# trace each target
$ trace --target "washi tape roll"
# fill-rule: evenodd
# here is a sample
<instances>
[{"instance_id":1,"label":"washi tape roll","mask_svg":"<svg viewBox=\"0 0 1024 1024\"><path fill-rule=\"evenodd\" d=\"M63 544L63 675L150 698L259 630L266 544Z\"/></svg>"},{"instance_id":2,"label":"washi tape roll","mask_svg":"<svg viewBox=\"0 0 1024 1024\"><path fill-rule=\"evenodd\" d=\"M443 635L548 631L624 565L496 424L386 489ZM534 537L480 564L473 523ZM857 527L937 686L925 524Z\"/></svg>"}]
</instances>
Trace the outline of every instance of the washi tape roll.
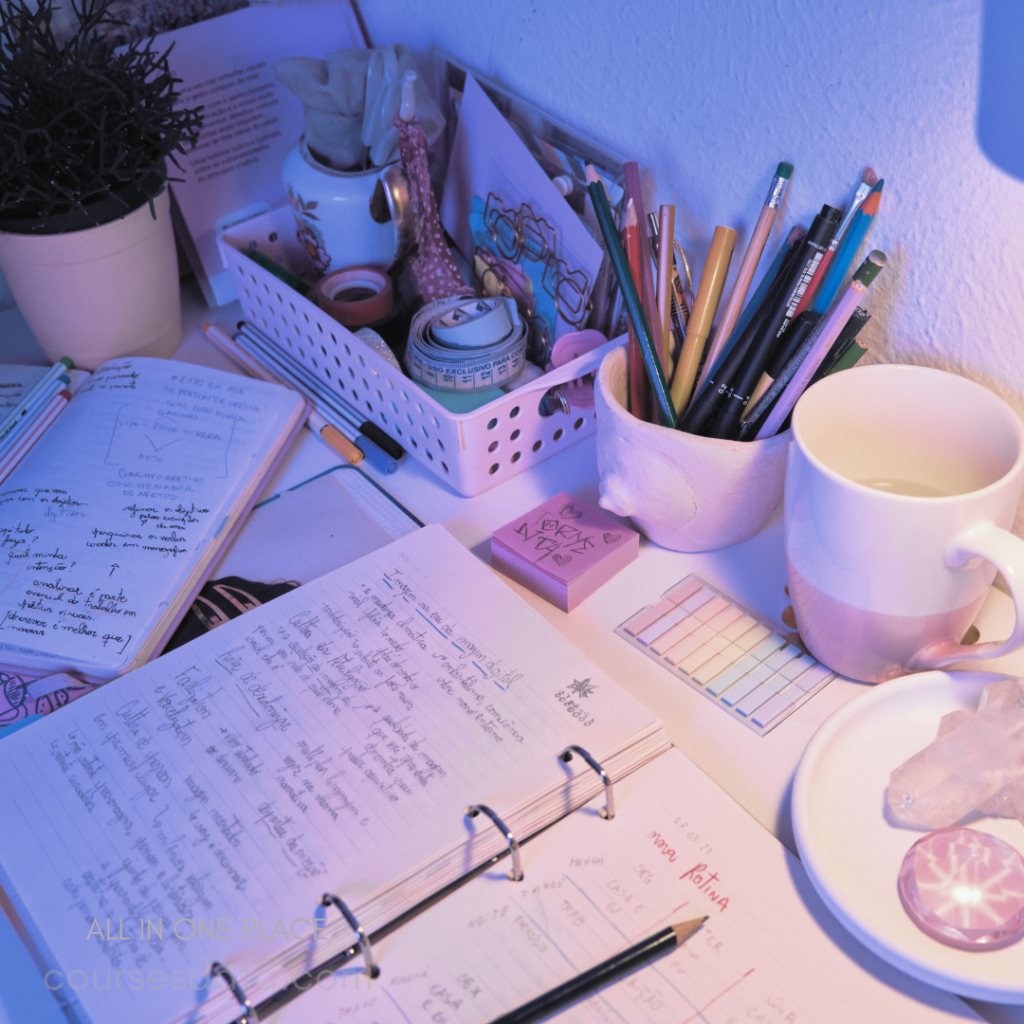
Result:
<instances>
[{"instance_id":1,"label":"washi tape roll","mask_svg":"<svg viewBox=\"0 0 1024 1024\"><path fill-rule=\"evenodd\" d=\"M478 299L462 296L439 300L422 307L412 320L405 358L406 366L413 379L436 391L466 394L489 390L511 382L519 375L526 363L527 326L520 318L513 299L499 297Z\"/></svg>"},{"instance_id":2,"label":"washi tape roll","mask_svg":"<svg viewBox=\"0 0 1024 1024\"><path fill-rule=\"evenodd\" d=\"M387 316L394 304L392 280L387 274L376 268L359 266L340 269L324 276L317 283L315 291L317 304L323 311L344 326L355 327L373 323Z\"/></svg>"}]
</instances>

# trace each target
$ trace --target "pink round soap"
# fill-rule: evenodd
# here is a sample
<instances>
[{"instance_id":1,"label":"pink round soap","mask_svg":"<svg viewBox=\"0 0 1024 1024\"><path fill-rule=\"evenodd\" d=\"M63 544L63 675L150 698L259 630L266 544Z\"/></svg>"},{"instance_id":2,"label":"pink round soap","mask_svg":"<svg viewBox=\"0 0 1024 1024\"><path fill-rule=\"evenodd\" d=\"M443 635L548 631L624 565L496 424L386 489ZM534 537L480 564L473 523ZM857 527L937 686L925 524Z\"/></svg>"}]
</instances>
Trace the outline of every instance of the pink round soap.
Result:
<instances>
[{"instance_id":1,"label":"pink round soap","mask_svg":"<svg viewBox=\"0 0 1024 1024\"><path fill-rule=\"evenodd\" d=\"M905 856L899 873L898 890L903 906L915 924L931 937L949 946L970 951L998 950L1017 941L1024 935L1024 857L1013 847L995 836L966 828L948 828L931 833L914 844Z\"/></svg>"}]
</instances>

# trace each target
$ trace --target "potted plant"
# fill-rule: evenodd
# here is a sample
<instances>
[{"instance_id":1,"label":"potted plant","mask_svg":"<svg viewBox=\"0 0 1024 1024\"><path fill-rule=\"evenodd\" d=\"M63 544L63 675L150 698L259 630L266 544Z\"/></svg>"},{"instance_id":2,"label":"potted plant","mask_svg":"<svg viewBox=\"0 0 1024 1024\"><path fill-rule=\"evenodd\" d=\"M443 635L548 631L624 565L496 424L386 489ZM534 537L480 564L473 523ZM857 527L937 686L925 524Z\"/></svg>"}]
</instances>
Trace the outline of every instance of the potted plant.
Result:
<instances>
[{"instance_id":1,"label":"potted plant","mask_svg":"<svg viewBox=\"0 0 1024 1024\"><path fill-rule=\"evenodd\" d=\"M180 295L167 180L166 162L195 144L202 124L201 110L176 109L177 92L166 54L154 52L151 40L112 51L103 34L115 20L109 13L110 0L70 0L75 22L63 37L56 30L54 0L4 0L0 5L0 269L26 319L49 358L71 355L78 365L91 369L110 357L129 354L170 355L180 340Z\"/></svg>"}]
</instances>

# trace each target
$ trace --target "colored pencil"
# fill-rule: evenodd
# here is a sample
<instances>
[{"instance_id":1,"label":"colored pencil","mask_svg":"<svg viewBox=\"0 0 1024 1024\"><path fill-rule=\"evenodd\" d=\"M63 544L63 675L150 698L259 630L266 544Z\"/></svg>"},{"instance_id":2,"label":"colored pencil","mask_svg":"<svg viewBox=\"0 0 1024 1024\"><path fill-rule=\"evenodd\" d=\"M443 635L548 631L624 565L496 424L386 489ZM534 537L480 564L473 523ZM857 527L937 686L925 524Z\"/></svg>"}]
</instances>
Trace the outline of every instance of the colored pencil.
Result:
<instances>
[{"instance_id":1,"label":"colored pencil","mask_svg":"<svg viewBox=\"0 0 1024 1024\"><path fill-rule=\"evenodd\" d=\"M660 319L650 259L644 258L641 262L641 285L640 292L642 305L656 352L658 352L663 376L667 375L663 359L664 346L661 336ZM644 204L638 164L634 160L623 164L625 195L633 200L637 215L641 252L645 254L650 252L650 238Z\"/></svg>"},{"instance_id":2,"label":"colored pencil","mask_svg":"<svg viewBox=\"0 0 1024 1024\"><path fill-rule=\"evenodd\" d=\"M535 1024L590 996L655 959L670 952L696 932L708 918L706 916L670 926L645 939L514 1010L494 1020L491 1024Z\"/></svg>"},{"instance_id":3,"label":"colored pencil","mask_svg":"<svg viewBox=\"0 0 1024 1024\"><path fill-rule=\"evenodd\" d=\"M826 312L840 290L846 277L854 263L872 225L879 208L884 179L880 179L853 217L833 261L832 266L817 296L812 308L817 312Z\"/></svg>"},{"instance_id":4,"label":"colored pencil","mask_svg":"<svg viewBox=\"0 0 1024 1024\"><path fill-rule=\"evenodd\" d=\"M697 391L702 388L736 325L748 290L768 239L793 171L793 165L787 162L780 162L777 168L760 214L741 262L733 288L722 314L722 318L707 356L697 384Z\"/></svg>"},{"instance_id":5,"label":"colored pencil","mask_svg":"<svg viewBox=\"0 0 1024 1024\"><path fill-rule=\"evenodd\" d=\"M18 418L14 421L0 443L0 460L13 447L17 445L26 431L30 430L37 417L48 407L54 396L63 390L70 387L70 378L64 374L50 378L43 388L34 390L34 397L23 408Z\"/></svg>"},{"instance_id":6,"label":"colored pencil","mask_svg":"<svg viewBox=\"0 0 1024 1024\"><path fill-rule=\"evenodd\" d=\"M290 387L289 384L275 375L236 344L232 338L215 324L207 323L203 328L205 335L231 358L256 378ZM314 408L310 413L307 427L333 449L353 465L358 465L364 457L362 452L338 427L331 423Z\"/></svg>"},{"instance_id":7,"label":"colored pencil","mask_svg":"<svg viewBox=\"0 0 1024 1024\"><path fill-rule=\"evenodd\" d=\"M658 235L658 269L657 294L661 323L662 349L663 357L662 362L667 380L671 378L674 363L672 317L672 279L673 251L672 244L675 232L675 206L663 204L660 208L660 219Z\"/></svg>"},{"instance_id":8,"label":"colored pencil","mask_svg":"<svg viewBox=\"0 0 1024 1024\"><path fill-rule=\"evenodd\" d=\"M351 441L376 468L389 474L398 470L398 462L366 434L359 423L359 416L317 377L268 338L251 323L242 322L235 340L252 356L263 363L270 371L302 393L313 403L317 412L340 433Z\"/></svg>"},{"instance_id":9,"label":"colored pencil","mask_svg":"<svg viewBox=\"0 0 1024 1024\"><path fill-rule=\"evenodd\" d=\"M677 241L673 238L673 251L671 259L671 288L670 297L671 301L670 316L672 336L672 350L673 359L677 359L682 347L690 311L679 270L679 261L683 263L689 281L689 269L682 250ZM652 257L656 262L659 257L659 241L660 218L651 212L648 217L652 241Z\"/></svg>"},{"instance_id":10,"label":"colored pencil","mask_svg":"<svg viewBox=\"0 0 1024 1024\"><path fill-rule=\"evenodd\" d=\"M811 304L825 279L843 237L854 217L871 191L878 182L878 177L872 168L867 167L855 191L850 203L823 259L817 270L794 315L794 320Z\"/></svg>"},{"instance_id":11,"label":"colored pencil","mask_svg":"<svg viewBox=\"0 0 1024 1024\"><path fill-rule=\"evenodd\" d=\"M628 313L640 344L657 409L664 425L675 428L677 421L654 340L617 233L605 190L592 167L587 165L588 186L594 208ZM650 273L650 261L641 259L641 264L647 266ZM638 226L643 223L637 206ZM641 237L641 252L646 248Z\"/></svg>"},{"instance_id":12,"label":"colored pencil","mask_svg":"<svg viewBox=\"0 0 1024 1024\"><path fill-rule=\"evenodd\" d=\"M0 443L1 445L11 432L21 424L29 406L33 404L42 393L47 392L52 393L52 385L55 380L65 374L72 365L71 360L63 357L50 367L38 381L26 393L14 408L0 423Z\"/></svg>"},{"instance_id":13,"label":"colored pencil","mask_svg":"<svg viewBox=\"0 0 1024 1024\"><path fill-rule=\"evenodd\" d=\"M874 249L862 263L846 291L836 303L828 317L824 319L792 358L786 368L761 400L767 404L774 400L773 392L778 389L778 399L756 435L757 440L772 436L778 431L864 296L873 281L884 267L887 261L886 254Z\"/></svg>"},{"instance_id":14,"label":"colored pencil","mask_svg":"<svg viewBox=\"0 0 1024 1024\"><path fill-rule=\"evenodd\" d=\"M16 441L0 456L0 482L5 480L63 411L71 397L71 391L63 388L51 396L42 409L27 428L19 433Z\"/></svg>"},{"instance_id":15,"label":"colored pencil","mask_svg":"<svg viewBox=\"0 0 1024 1024\"><path fill-rule=\"evenodd\" d=\"M681 414L689 402L700 363L728 272L736 240L736 231L730 227L716 226L694 303L683 347L675 373L672 379L671 395L676 414Z\"/></svg>"},{"instance_id":16,"label":"colored pencil","mask_svg":"<svg viewBox=\"0 0 1024 1024\"><path fill-rule=\"evenodd\" d=\"M642 350L631 320L628 320L628 337L627 360L629 411L638 419L649 422L651 413L650 402L650 395ZM639 287L640 279L640 253L636 211L632 200L628 200L623 222L623 242L635 287Z\"/></svg>"}]
</instances>

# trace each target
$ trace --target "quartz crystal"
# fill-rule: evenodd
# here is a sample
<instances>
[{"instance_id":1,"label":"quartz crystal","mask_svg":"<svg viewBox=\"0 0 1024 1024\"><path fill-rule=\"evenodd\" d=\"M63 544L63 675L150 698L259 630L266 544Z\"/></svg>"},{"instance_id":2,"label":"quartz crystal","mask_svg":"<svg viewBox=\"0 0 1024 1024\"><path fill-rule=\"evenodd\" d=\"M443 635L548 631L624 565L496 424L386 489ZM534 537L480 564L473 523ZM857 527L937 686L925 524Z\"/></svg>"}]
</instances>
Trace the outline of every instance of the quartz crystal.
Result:
<instances>
[{"instance_id":1,"label":"quartz crystal","mask_svg":"<svg viewBox=\"0 0 1024 1024\"><path fill-rule=\"evenodd\" d=\"M891 773L887 796L889 809L899 824L937 829L953 826L970 813L1015 817L1024 823L1024 679L1004 679L984 689L977 712L959 710L945 716L940 723L937 738Z\"/></svg>"},{"instance_id":2,"label":"quartz crystal","mask_svg":"<svg viewBox=\"0 0 1024 1024\"><path fill-rule=\"evenodd\" d=\"M899 873L898 891L906 911L918 927L937 941L956 948L974 951L999 949L1019 940L1024 933L1024 859L1016 849L995 836L965 828L953 828L931 833L914 844L905 857Z\"/></svg>"}]
</instances>

